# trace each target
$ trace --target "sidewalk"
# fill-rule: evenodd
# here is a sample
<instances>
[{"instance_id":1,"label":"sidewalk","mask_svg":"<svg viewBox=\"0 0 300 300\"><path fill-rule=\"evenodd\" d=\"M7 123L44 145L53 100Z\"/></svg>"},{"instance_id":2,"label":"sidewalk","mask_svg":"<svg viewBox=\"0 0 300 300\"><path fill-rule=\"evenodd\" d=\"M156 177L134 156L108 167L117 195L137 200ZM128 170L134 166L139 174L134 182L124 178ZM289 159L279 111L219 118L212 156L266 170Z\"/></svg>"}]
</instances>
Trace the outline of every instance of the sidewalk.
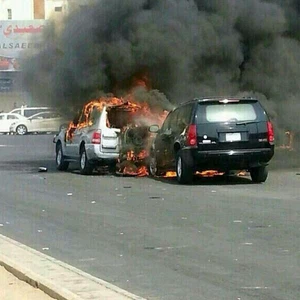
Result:
<instances>
[{"instance_id":1,"label":"sidewalk","mask_svg":"<svg viewBox=\"0 0 300 300\"><path fill-rule=\"evenodd\" d=\"M33 287L37 287L55 299L62 300L107 300L146 300L140 297L98 278L93 276L74 267L38 251L0 234L0 266L4 266L8 270L19 278L30 283ZM1 286L2 281L6 282L0 278L0 300L49 300L52 298L40 298L42 297L33 298L32 294L26 298L25 293L22 292L14 298L10 296L10 291L18 290L17 286L23 282L16 281L13 285L13 289L9 289L9 282ZM33 292L36 289L26 286ZM1 269L1 272L5 270Z\"/></svg>"},{"instance_id":2,"label":"sidewalk","mask_svg":"<svg viewBox=\"0 0 300 300\"><path fill-rule=\"evenodd\" d=\"M21 300L19 299L26 300L53 300L53 299L40 290L20 280L7 271L5 268L0 266L0 299L3 300Z\"/></svg>"}]
</instances>

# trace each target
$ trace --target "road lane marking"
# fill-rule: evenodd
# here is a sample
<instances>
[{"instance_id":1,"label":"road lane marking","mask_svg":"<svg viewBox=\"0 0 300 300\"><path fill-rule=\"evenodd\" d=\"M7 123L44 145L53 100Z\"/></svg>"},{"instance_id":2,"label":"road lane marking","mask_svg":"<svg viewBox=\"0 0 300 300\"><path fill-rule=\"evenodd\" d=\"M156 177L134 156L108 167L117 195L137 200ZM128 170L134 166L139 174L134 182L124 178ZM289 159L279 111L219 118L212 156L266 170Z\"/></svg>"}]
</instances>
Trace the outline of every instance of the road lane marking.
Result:
<instances>
[{"instance_id":1,"label":"road lane marking","mask_svg":"<svg viewBox=\"0 0 300 300\"><path fill-rule=\"evenodd\" d=\"M94 261L97 259L95 258L82 258L84 259L79 259L80 262L87 262Z\"/></svg>"}]
</instances>

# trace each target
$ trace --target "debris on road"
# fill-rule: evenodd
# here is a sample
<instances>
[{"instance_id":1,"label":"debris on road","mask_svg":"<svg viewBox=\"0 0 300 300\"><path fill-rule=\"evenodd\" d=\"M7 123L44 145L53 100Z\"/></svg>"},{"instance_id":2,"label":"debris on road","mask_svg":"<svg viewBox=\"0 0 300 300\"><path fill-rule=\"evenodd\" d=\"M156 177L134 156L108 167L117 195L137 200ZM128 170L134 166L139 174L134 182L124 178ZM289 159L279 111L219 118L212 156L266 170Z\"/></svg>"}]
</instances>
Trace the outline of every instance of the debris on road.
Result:
<instances>
[{"instance_id":1,"label":"debris on road","mask_svg":"<svg viewBox=\"0 0 300 300\"><path fill-rule=\"evenodd\" d=\"M39 167L39 172L47 172L48 170L48 168L46 167Z\"/></svg>"}]
</instances>

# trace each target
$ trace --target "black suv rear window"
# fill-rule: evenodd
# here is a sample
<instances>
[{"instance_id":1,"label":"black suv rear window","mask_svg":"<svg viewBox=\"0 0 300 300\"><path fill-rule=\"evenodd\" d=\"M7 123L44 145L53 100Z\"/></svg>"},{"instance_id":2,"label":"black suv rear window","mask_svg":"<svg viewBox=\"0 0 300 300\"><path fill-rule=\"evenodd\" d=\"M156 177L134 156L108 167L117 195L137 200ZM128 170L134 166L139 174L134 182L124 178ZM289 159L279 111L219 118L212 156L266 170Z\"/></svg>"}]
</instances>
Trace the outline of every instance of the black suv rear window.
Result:
<instances>
[{"instance_id":1,"label":"black suv rear window","mask_svg":"<svg viewBox=\"0 0 300 300\"><path fill-rule=\"evenodd\" d=\"M197 123L206 123L229 122L234 122L255 121L259 120L263 121L267 119L266 118L262 109L257 102L242 103L238 102L232 103L220 103L216 102L218 103L200 104L198 105L197 114Z\"/></svg>"}]
</instances>

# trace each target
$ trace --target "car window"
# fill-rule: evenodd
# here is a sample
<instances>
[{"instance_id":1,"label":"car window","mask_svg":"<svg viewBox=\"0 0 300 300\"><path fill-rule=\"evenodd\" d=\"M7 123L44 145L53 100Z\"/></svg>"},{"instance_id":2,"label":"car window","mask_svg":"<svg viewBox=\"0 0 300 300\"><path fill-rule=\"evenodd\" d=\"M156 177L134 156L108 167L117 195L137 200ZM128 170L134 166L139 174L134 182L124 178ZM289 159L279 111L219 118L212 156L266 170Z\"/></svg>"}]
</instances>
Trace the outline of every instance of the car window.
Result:
<instances>
[{"instance_id":1,"label":"car window","mask_svg":"<svg viewBox=\"0 0 300 300\"><path fill-rule=\"evenodd\" d=\"M21 109L15 109L10 112L12 113L21 114Z\"/></svg>"},{"instance_id":2,"label":"car window","mask_svg":"<svg viewBox=\"0 0 300 300\"><path fill-rule=\"evenodd\" d=\"M55 112L50 112L52 113L47 114L47 118L61 118L61 115Z\"/></svg>"},{"instance_id":3,"label":"car window","mask_svg":"<svg viewBox=\"0 0 300 300\"><path fill-rule=\"evenodd\" d=\"M47 118L47 114L43 113L39 113L34 115L30 118L33 119L43 119Z\"/></svg>"},{"instance_id":4,"label":"car window","mask_svg":"<svg viewBox=\"0 0 300 300\"><path fill-rule=\"evenodd\" d=\"M178 131L178 122L177 124L178 117L180 110L181 109L176 109L173 113L171 117L170 124L170 128L173 133L177 133Z\"/></svg>"},{"instance_id":5,"label":"car window","mask_svg":"<svg viewBox=\"0 0 300 300\"><path fill-rule=\"evenodd\" d=\"M170 112L168 116L166 118L161 128L161 132L165 132L166 130L170 128L170 124L172 116L174 112Z\"/></svg>"},{"instance_id":6,"label":"car window","mask_svg":"<svg viewBox=\"0 0 300 300\"><path fill-rule=\"evenodd\" d=\"M24 112L24 116L29 117L36 114L40 112L40 110L34 109L25 109Z\"/></svg>"},{"instance_id":7,"label":"car window","mask_svg":"<svg viewBox=\"0 0 300 300\"><path fill-rule=\"evenodd\" d=\"M189 105L184 106L180 108L177 119L177 129L180 133L181 132L190 124L191 119L191 115L193 107L193 104L189 104Z\"/></svg>"},{"instance_id":8,"label":"car window","mask_svg":"<svg viewBox=\"0 0 300 300\"><path fill-rule=\"evenodd\" d=\"M5 116L4 115L0 115L0 120L5 120Z\"/></svg>"},{"instance_id":9,"label":"car window","mask_svg":"<svg viewBox=\"0 0 300 300\"><path fill-rule=\"evenodd\" d=\"M258 119L258 116L255 109L255 105L251 103L235 103L221 104L217 104L199 105L197 113L197 122L200 123L226 122L231 122L231 121L235 122L240 121L254 121Z\"/></svg>"},{"instance_id":10,"label":"car window","mask_svg":"<svg viewBox=\"0 0 300 300\"><path fill-rule=\"evenodd\" d=\"M19 119L14 115L8 115L7 118L9 120Z\"/></svg>"}]
</instances>

